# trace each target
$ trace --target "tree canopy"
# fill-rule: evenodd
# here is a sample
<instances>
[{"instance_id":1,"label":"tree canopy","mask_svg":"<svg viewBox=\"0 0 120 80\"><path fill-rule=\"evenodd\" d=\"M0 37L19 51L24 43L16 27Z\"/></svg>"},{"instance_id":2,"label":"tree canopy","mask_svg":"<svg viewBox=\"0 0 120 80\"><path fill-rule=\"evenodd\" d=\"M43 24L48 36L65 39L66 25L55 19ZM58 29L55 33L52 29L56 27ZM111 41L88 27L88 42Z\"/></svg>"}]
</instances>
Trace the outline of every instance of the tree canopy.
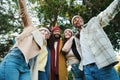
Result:
<instances>
[{"instance_id":1,"label":"tree canopy","mask_svg":"<svg viewBox=\"0 0 120 80\"><path fill-rule=\"evenodd\" d=\"M33 13L31 12L35 11L35 14L38 16L35 18L38 18L40 23L39 24L38 26L42 26L49 25L51 28L55 26L56 24L59 25L62 30L62 31L67 28L72 28L71 21L72 17L75 15L81 15L85 21L85 23L92 17L97 15L107 7L113 0L80 0L84 2L76 2L79 0L26 0L29 4L26 5L29 5L27 6L32 8L27 8L30 9L30 15L31 17ZM17 4L17 0L1 0L0 3L0 54L2 58L13 44L13 39L14 39L10 34L17 32L20 33L22 29L21 21L19 17L19 13ZM111 24L104 28L104 29L111 41L115 50L120 50L120 17L120 13L118 14L117 14L115 18L109 23ZM33 4L33 6L29 6L30 5ZM7 36L7 37L4 36L8 35Z\"/></svg>"}]
</instances>

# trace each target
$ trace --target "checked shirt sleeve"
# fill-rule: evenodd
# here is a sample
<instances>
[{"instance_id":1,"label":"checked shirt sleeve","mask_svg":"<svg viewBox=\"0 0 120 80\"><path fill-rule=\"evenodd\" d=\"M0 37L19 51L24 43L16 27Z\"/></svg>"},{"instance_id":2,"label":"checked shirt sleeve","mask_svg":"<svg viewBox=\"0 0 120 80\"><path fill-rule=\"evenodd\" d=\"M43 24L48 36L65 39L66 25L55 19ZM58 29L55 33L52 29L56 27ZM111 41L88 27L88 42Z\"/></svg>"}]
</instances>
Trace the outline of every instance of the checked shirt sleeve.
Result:
<instances>
[{"instance_id":1,"label":"checked shirt sleeve","mask_svg":"<svg viewBox=\"0 0 120 80\"><path fill-rule=\"evenodd\" d=\"M115 16L120 10L120 0L114 0L108 7L97 16L99 20L101 26L104 27L109 24L110 20L112 20Z\"/></svg>"}]
</instances>

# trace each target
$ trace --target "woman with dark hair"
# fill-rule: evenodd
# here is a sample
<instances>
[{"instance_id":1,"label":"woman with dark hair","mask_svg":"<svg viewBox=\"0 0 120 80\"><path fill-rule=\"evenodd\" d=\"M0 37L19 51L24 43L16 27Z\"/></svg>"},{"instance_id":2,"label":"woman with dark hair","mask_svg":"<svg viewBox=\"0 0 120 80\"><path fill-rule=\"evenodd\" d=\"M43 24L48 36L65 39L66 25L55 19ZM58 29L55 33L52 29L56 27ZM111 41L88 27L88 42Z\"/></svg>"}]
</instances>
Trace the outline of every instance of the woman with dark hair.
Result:
<instances>
[{"instance_id":1,"label":"woman with dark hair","mask_svg":"<svg viewBox=\"0 0 120 80\"><path fill-rule=\"evenodd\" d=\"M80 34L76 34L74 37L71 29L66 29L64 32L64 41L65 39L64 45L62 49L62 51L64 54L67 61L66 60L67 66L71 66L72 67L71 70L74 76L73 75L74 79L75 80L83 80L84 79L83 70L82 72L79 68L79 65L81 60L80 53L81 55L81 51L79 42L79 38L78 35Z\"/></svg>"}]
</instances>

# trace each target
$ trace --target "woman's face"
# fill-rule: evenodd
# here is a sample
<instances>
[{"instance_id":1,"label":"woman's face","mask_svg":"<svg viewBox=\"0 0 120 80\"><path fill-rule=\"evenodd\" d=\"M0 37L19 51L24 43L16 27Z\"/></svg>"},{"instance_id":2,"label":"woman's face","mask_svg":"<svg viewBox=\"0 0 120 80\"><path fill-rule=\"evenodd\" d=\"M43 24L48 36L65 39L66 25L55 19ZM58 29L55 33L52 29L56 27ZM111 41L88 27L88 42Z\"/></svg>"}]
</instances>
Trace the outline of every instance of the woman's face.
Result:
<instances>
[{"instance_id":1,"label":"woman's face","mask_svg":"<svg viewBox=\"0 0 120 80\"><path fill-rule=\"evenodd\" d=\"M41 30L40 31L45 39L49 39L50 37L50 33L46 30L43 29Z\"/></svg>"},{"instance_id":2,"label":"woman's face","mask_svg":"<svg viewBox=\"0 0 120 80\"><path fill-rule=\"evenodd\" d=\"M66 30L64 33L64 37L68 39L72 36L72 32L70 30Z\"/></svg>"}]
</instances>

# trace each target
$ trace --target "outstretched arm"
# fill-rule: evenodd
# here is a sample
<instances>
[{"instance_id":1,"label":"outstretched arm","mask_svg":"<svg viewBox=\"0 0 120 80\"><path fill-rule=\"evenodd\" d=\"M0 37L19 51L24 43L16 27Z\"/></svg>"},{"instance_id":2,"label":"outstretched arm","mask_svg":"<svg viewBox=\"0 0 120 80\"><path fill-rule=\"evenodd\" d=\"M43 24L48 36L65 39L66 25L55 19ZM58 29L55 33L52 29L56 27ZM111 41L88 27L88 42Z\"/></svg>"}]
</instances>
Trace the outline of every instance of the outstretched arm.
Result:
<instances>
[{"instance_id":1,"label":"outstretched arm","mask_svg":"<svg viewBox=\"0 0 120 80\"><path fill-rule=\"evenodd\" d=\"M101 26L104 27L109 24L110 20L112 20L115 16L120 10L120 0L114 0L106 9L97 16L99 20Z\"/></svg>"},{"instance_id":2,"label":"outstretched arm","mask_svg":"<svg viewBox=\"0 0 120 80\"><path fill-rule=\"evenodd\" d=\"M20 12L20 16L22 20L24 28L25 27L27 27L32 26L32 22L27 11L26 2L25 0L18 0L18 3Z\"/></svg>"}]
</instances>

